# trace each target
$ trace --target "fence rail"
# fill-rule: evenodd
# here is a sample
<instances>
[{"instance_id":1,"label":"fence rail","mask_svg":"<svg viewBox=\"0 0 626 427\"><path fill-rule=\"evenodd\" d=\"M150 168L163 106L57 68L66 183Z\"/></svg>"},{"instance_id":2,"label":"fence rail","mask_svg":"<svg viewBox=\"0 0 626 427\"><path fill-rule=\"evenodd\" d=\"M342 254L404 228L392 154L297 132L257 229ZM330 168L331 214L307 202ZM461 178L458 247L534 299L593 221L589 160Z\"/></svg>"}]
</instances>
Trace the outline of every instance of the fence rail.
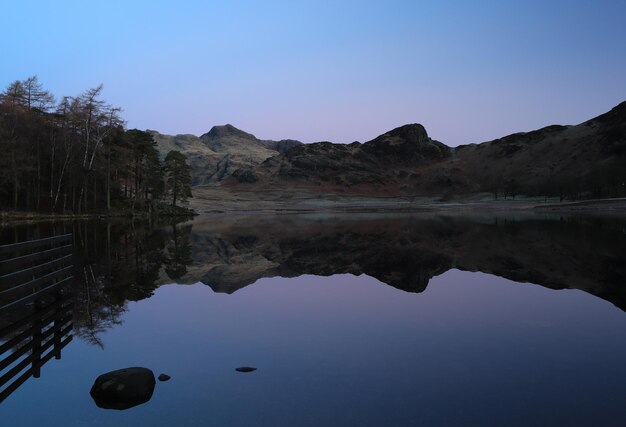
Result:
<instances>
[{"instance_id":1,"label":"fence rail","mask_svg":"<svg viewBox=\"0 0 626 427\"><path fill-rule=\"evenodd\" d=\"M46 238L33 240L11 244L4 245L0 246L0 254L20 252L33 249L40 250L43 246L54 245L60 243L64 243L71 242L72 236L71 234L62 235Z\"/></svg>"},{"instance_id":2,"label":"fence rail","mask_svg":"<svg viewBox=\"0 0 626 427\"><path fill-rule=\"evenodd\" d=\"M0 246L0 322L0 403L31 377L39 378L42 366L52 358L61 359L61 351L72 339L72 316L73 302L67 286L72 282L72 234L58 236Z\"/></svg>"}]
</instances>

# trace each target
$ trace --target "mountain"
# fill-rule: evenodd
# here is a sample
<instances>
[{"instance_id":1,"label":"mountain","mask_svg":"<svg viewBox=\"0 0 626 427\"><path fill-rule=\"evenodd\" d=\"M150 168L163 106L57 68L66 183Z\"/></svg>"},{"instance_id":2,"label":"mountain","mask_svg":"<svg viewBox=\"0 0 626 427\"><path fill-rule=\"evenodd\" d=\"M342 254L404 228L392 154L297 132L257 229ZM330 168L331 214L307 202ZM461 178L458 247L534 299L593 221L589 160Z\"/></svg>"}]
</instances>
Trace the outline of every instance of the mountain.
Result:
<instances>
[{"instance_id":1,"label":"mountain","mask_svg":"<svg viewBox=\"0 0 626 427\"><path fill-rule=\"evenodd\" d=\"M422 125L410 124L392 130L366 143L338 144L327 142L300 145L280 156L269 158L253 171L256 179L262 182L270 182L272 186L280 186L286 181L291 181L300 185L308 185L321 189L376 193L377 189L382 192L391 187L407 192L412 190L405 186L418 177L417 171L422 170L433 164L449 161L452 156L452 149L444 144L431 139ZM446 183L444 179L434 174L428 184L432 189Z\"/></svg>"},{"instance_id":2,"label":"mountain","mask_svg":"<svg viewBox=\"0 0 626 427\"><path fill-rule=\"evenodd\" d=\"M177 150L185 154L192 169L193 185L201 185L219 182L228 177L236 170L244 171L253 169L257 165L270 157L288 152L292 148L301 144L299 141L291 140L274 141L270 140L260 140L253 135L238 129L231 124L220 126L215 126L207 133L199 137L187 134L181 135L165 135L153 130L149 130L156 142L159 151L163 157L171 150Z\"/></svg>"},{"instance_id":3,"label":"mountain","mask_svg":"<svg viewBox=\"0 0 626 427\"><path fill-rule=\"evenodd\" d=\"M490 192L496 197L521 194L558 196L574 198L595 195L601 197L625 195L626 169L626 101L606 113L578 125L570 126L553 125L534 131L514 134L488 142L451 147L430 138L423 126L416 124L405 125L390 131L366 143L338 144L327 142L295 145L289 150L277 156L268 157L256 167L233 173L225 182L233 192L251 187L260 188L288 189L295 186L321 192L369 195L401 195L446 197L459 194Z\"/></svg>"}]
</instances>

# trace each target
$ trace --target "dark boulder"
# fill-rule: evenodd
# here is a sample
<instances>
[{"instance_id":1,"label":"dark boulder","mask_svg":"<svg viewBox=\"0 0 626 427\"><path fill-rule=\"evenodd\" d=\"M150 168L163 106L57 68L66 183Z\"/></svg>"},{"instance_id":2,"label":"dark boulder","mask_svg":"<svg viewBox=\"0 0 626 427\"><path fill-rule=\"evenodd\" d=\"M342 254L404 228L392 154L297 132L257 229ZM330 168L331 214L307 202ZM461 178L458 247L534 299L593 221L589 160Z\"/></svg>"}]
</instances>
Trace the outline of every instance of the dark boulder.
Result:
<instances>
[{"instance_id":1,"label":"dark boulder","mask_svg":"<svg viewBox=\"0 0 626 427\"><path fill-rule=\"evenodd\" d=\"M91 389L90 394L99 408L109 409L124 410L145 403L151 399L155 385L155 378L153 372L147 368L137 367L131 367L106 373L99 376L95 381Z\"/></svg>"},{"instance_id":2,"label":"dark boulder","mask_svg":"<svg viewBox=\"0 0 626 427\"><path fill-rule=\"evenodd\" d=\"M239 367L235 369L238 373L239 372L247 373L255 371L258 368L251 367L247 367L243 366L245 367Z\"/></svg>"}]
</instances>

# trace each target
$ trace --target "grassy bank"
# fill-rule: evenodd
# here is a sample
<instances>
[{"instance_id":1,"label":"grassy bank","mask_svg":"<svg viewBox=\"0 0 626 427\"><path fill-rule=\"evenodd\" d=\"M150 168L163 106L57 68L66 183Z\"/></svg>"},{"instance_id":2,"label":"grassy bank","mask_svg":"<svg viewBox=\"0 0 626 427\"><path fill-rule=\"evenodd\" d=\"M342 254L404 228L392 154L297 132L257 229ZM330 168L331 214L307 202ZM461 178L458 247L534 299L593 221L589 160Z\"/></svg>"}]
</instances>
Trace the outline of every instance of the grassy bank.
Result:
<instances>
[{"instance_id":1,"label":"grassy bank","mask_svg":"<svg viewBox=\"0 0 626 427\"><path fill-rule=\"evenodd\" d=\"M525 211L529 213L538 212L566 213L570 212L626 215L626 199L606 199L571 202L559 202L558 198L530 197L516 197L516 199L496 200L488 193L481 193L459 196L445 201L437 197L412 197L392 195L380 196L328 193L312 193L304 189L288 189L257 191L241 191L233 192L226 188L216 186L194 187L194 198L190 200L191 205L199 214L232 213L299 213L332 212L477 212Z\"/></svg>"}]
</instances>

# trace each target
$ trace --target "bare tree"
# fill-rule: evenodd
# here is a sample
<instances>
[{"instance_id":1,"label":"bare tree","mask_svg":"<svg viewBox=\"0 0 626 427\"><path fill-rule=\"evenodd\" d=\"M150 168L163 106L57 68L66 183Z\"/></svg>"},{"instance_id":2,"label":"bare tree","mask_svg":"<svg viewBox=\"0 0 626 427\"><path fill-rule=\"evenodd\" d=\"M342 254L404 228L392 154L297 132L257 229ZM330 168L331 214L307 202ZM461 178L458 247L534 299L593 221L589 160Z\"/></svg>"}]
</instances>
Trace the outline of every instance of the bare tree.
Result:
<instances>
[{"instance_id":1,"label":"bare tree","mask_svg":"<svg viewBox=\"0 0 626 427\"><path fill-rule=\"evenodd\" d=\"M22 82L24 93L24 102L28 110L35 108L43 112L48 111L54 104L55 98L48 90L44 90L36 75L27 78L27 79Z\"/></svg>"}]
</instances>

